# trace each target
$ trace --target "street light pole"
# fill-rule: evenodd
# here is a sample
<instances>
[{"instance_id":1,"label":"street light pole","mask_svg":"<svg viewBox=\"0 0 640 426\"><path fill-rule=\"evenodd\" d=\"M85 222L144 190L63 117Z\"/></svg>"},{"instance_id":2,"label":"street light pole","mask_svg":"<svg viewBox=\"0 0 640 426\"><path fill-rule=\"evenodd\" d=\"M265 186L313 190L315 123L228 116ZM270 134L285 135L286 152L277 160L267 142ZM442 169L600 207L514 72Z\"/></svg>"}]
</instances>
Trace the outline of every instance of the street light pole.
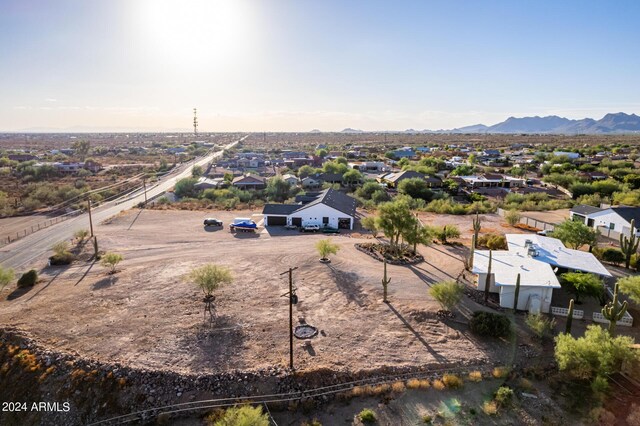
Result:
<instances>
[{"instance_id":1,"label":"street light pole","mask_svg":"<svg viewBox=\"0 0 640 426\"><path fill-rule=\"evenodd\" d=\"M293 268L289 268L289 270L282 273L280 275L288 274L289 278L289 290L288 294L289 302L289 342L290 346L289 355L289 366L291 370L294 370L293 355L293 309L294 295L292 273L295 270L299 267L295 267Z\"/></svg>"}]
</instances>

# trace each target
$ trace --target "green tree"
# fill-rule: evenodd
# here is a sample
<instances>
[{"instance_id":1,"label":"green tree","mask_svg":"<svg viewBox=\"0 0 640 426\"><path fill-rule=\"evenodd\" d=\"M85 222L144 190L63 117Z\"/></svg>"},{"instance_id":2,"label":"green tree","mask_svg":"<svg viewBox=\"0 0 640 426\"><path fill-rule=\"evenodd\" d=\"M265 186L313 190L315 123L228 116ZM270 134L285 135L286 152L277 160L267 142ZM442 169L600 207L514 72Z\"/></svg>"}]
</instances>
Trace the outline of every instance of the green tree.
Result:
<instances>
[{"instance_id":1,"label":"green tree","mask_svg":"<svg viewBox=\"0 0 640 426\"><path fill-rule=\"evenodd\" d=\"M288 199L291 189L291 185L287 181L283 180L279 175L268 180L265 192L266 192L268 199L278 202L283 202Z\"/></svg>"},{"instance_id":2,"label":"green tree","mask_svg":"<svg viewBox=\"0 0 640 426\"><path fill-rule=\"evenodd\" d=\"M429 289L429 294L441 305L444 310L452 311L460 301L464 293L464 288L465 287L452 280L442 282L432 285Z\"/></svg>"},{"instance_id":3,"label":"green tree","mask_svg":"<svg viewBox=\"0 0 640 426\"><path fill-rule=\"evenodd\" d=\"M351 186L353 186L360 182L363 178L362 174L357 170L353 169L350 169L343 174L343 179L346 185Z\"/></svg>"},{"instance_id":4,"label":"green tree","mask_svg":"<svg viewBox=\"0 0 640 426\"><path fill-rule=\"evenodd\" d=\"M583 296L587 297L600 298L604 291L603 282L598 276L589 273L573 272L569 272L561 275L561 284L571 293L575 294L576 297L575 302L580 305L580 298Z\"/></svg>"},{"instance_id":5,"label":"green tree","mask_svg":"<svg viewBox=\"0 0 640 426\"><path fill-rule=\"evenodd\" d=\"M316 173L316 169L308 165L304 165L298 169L298 177L302 179L303 178L307 177Z\"/></svg>"},{"instance_id":6,"label":"green tree","mask_svg":"<svg viewBox=\"0 0 640 426\"><path fill-rule=\"evenodd\" d=\"M413 232L415 228L417 220L411 212L409 204L406 200L397 200L392 202L387 202L380 205L379 210L379 214L376 222L378 227L388 239L393 250L397 250L400 243L400 238L408 233Z\"/></svg>"},{"instance_id":7,"label":"green tree","mask_svg":"<svg viewBox=\"0 0 640 426\"><path fill-rule=\"evenodd\" d=\"M233 276L230 270L226 267L213 264L206 264L198 268L192 270L189 275L189 280L197 285L202 290L206 297L213 297L213 292L222 286L233 282Z\"/></svg>"},{"instance_id":8,"label":"green tree","mask_svg":"<svg viewBox=\"0 0 640 426\"><path fill-rule=\"evenodd\" d=\"M223 174L223 180L228 183L230 183L233 181L234 177L233 173L227 172Z\"/></svg>"},{"instance_id":9,"label":"green tree","mask_svg":"<svg viewBox=\"0 0 640 426\"><path fill-rule=\"evenodd\" d=\"M236 406L226 409L223 415L219 418L213 414L207 418L207 424L211 426L269 426L270 424L269 416L262 411L262 406L253 407L249 405L244 405L240 406Z\"/></svg>"},{"instance_id":10,"label":"green tree","mask_svg":"<svg viewBox=\"0 0 640 426\"><path fill-rule=\"evenodd\" d=\"M632 338L625 336L612 337L608 332L596 324L588 326L583 337L573 338L570 334L562 333L555 337L555 358L561 371L566 371L578 379L592 380L592 383L607 382L607 376L621 371L623 366L638 361L639 356L637 351L631 346L635 343Z\"/></svg>"},{"instance_id":11,"label":"green tree","mask_svg":"<svg viewBox=\"0 0 640 426\"><path fill-rule=\"evenodd\" d=\"M340 248L337 244L332 243L330 239L324 239L320 240L316 243L316 248L318 252L321 257L320 261L327 261L330 254L336 255Z\"/></svg>"},{"instance_id":12,"label":"green tree","mask_svg":"<svg viewBox=\"0 0 640 426\"><path fill-rule=\"evenodd\" d=\"M323 148L315 151L315 155L321 158L323 158L327 156L328 152L328 150Z\"/></svg>"},{"instance_id":13,"label":"green tree","mask_svg":"<svg viewBox=\"0 0 640 426\"><path fill-rule=\"evenodd\" d=\"M592 247L597 245L598 231L589 227L582 222L571 220L566 220L555 227L551 235L551 236L560 240L567 246L574 249L579 249L585 245Z\"/></svg>"},{"instance_id":14,"label":"green tree","mask_svg":"<svg viewBox=\"0 0 640 426\"><path fill-rule=\"evenodd\" d=\"M193 178L196 178L201 177L203 174L203 169L201 166L195 165L192 167L191 174Z\"/></svg>"},{"instance_id":15,"label":"green tree","mask_svg":"<svg viewBox=\"0 0 640 426\"><path fill-rule=\"evenodd\" d=\"M80 140L80 141L74 142L72 145L72 149L74 149L74 152L77 157L83 162L89 153L90 149L90 141Z\"/></svg>"},{"instance_id":16,"label":"green tree","mask_svg":"<svg viewBox=\"0 0 640 426\"><path fill-rule=\"evenodd\" d=\"M620 292L626 295L637 304L640 304L640 276L627 276L629 277L624 277L617 280L617 284L619 285Z\"/></svg>"},{"instance_id":17,"label":"green tree","mask_svg":"<svg viewBox=\"0 0 640 426\"><path fill-rule=\"evenodd\" d=\"M12 282L15 278L14 271L11 269L5 268L0 265L0 291L6 286Z\"/></svg>"},{"instance_id":18,"label":"green tree","mask_svg":"<svg viewBox=\"0 0 640 426\"><path fill-rule=\"evenodd\" d=\"M424 179L418 178L409 178L401 181L398 185L398 191L399 193L408 195L415 199L422 199L428 202L432 200L433 196L433 192L429 188L428 184Z\"/></svg>"},{"instance_id":19,"label":"green tree","mask_svg":"<svg viewBox=\"0 0 640 426\"><path fill-rule=\"evenodd\" d=\"M199 181L194 178L183 178L176 183L174 189L175 194L179 197L184 198L192 198L197 196L197 190L194 185Z\"/></svg>"},{"instance_id":20,"label":"green tree","mask_svg":"<svg viewBox=\"0 0 640 426\"><path fill-rule=\"evenodd\" d=\"M342 175L346 172L348 171L348 166L345 164L341 163L337 161L328 161L323 164L323 170L325 173L334 174L338 174Z\"/></svg>"},{"instance_id":21,"label":"green tree","mask_svg":"<svg viewBox=\"0 0 640 426\"><path fill-rule=\"evenodd\" d=\"M377 217L375 216L367 216L361 219L361 224L363 228L368 230L371 231L372 235L376 238L379 230L377 226Z\"/></svg>"},{"instance_id":22,"label":"green tree","mask_svg":"<svg viewBox=\"0 0 640 426\"><path fill-rule=\"evenodd\" d=\"M112 274L116 272L116 268L119 263L124 259L122 255L114 252L110 252L103 255L101 259L101 265L105 267L110 268L110 273Z\"/></svg>"}]
</instances>

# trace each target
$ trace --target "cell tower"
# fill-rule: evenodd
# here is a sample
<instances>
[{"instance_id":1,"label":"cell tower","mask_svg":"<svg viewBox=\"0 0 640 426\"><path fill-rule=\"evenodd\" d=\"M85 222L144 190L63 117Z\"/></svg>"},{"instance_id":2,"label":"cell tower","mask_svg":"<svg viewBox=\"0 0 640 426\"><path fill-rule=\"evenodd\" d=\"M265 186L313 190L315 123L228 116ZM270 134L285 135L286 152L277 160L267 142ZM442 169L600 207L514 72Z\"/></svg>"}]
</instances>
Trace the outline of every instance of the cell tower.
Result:
<instances>
[{"instance_id":1,"label":"cell tower","mask_svg":"<svg viewBox=\"0 0 640 426\"><path fill-rule=\"evenodd\" d=\"M194 135L197 136L198 134L198 123L197 114L197 110L195 107L193 110L194 116L193 121Z\"/></svg>"}]
</instances>

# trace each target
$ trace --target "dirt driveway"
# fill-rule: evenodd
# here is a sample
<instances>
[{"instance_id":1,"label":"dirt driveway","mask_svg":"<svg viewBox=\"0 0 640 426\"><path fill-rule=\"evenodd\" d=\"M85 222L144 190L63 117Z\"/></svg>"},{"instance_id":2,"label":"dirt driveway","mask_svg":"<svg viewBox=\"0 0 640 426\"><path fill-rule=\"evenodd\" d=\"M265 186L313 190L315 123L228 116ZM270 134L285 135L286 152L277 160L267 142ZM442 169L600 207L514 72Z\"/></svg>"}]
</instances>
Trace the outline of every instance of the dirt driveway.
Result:
<instances>
[{"instance_id":1,"label":"dirt driveway","mask_svg":"<svg viewBox=\"0 0 640 426\"><path fill-rule=\"evenodd\" d=\"M319 334L306 345L301 341L295 341L296 365L301 369L326 367L355 370L386 365L420 365L439 362L498 360L507 354L469 336L464 325L446 326L434 318L439 307L426 293L430 284L458 276L463 266L464 247L435 246L421 249L426 261L413 267L389 266L391 304L381 303L382 265L354 248L354 243L369 240L343 234L330 236L298 233L294 231L270 234L262 229L256 234L231 234L226 225L235 217L247 217L256 212L139 211L134 209L96 227L102 250L120 252L126 258L112 277L98 264L82 263L63 269L48 268L42 272L43 282L25 294L14 293L5 301L10 290L5 289L0 304L0 322L31 331L39 340L56 348L107 361L116 361L142 367L204 373L232 369L250 370L275 365L285 366L288 361L288 302L282 295L289 288L285 275L279 275L290 267L298 267L293 277L300 301L294 308L294 323L306 322L319 328ZM209 262L229 266L235 277L234 282L216 292L217 321L210 327L203 322L202 292L185 278L191 269ZM314 246L321 238L330 238L342 248L330 264L320 264ZM201 224L204 217L218 217L226 223L223 230L205 230Z\"/></svg>"}]
</instances>

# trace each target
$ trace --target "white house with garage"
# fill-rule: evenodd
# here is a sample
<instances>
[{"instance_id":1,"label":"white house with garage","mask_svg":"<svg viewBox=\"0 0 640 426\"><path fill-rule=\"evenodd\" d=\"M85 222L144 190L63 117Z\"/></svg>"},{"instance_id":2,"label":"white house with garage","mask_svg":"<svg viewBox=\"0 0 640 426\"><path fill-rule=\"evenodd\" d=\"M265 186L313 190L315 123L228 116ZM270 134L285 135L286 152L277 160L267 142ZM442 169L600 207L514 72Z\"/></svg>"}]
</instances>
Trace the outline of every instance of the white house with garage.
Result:
<instances>
[{"instance_id":1,"label":"white house with garage","mask_svg":"<svg viewBox=\"0 0 640 426\"><path fill-rule=\"evenodd\" d=\"M264 226L283 226L287 225L300 227L312 224L318 224L321 228L325 227L337 229L353 229L356 211L356 199L341 192L330 188L318 193L314 196L307 197L308 201L304 203L296 204L265 204L263 209L264 221Z\"/></svg>"},{"instance_id":2,"label":"white house with garage","mask_svg":"<svg viewBox=\"0 0 640 426\"><path fill-rule=\"evenodd\" d=\"M499 294L500 307L512 309L514 304L516 278L520 273L520 289L517 309L529 311L534 314L550 312L553 290L560 287L557 275L564 272L577 271L592 273L604 277L612 277L606 268L590 253L566 248L559 239L529 234L506 234L508 250L492 251L491 272L489 279L489 291ZM475 250L472 271L477 277L477 289L484 291L487 279L489 259L489 250Z\"/></svg>"},{"instance_id":3,"label":"white house with garage","mask_svg":"<svg viewBox=\"0 0 640 426\"><path fill-rule=\"evenodd\" d=\"M625 206L611 207L603 209L584 205L580 205L571 209L570 214L570 219L580 221L595 229L610 230L630 236L631 226L631 221L635 219L635 233L640 236L640 207L631 207Z\"/></svg>"}]
</instances>

